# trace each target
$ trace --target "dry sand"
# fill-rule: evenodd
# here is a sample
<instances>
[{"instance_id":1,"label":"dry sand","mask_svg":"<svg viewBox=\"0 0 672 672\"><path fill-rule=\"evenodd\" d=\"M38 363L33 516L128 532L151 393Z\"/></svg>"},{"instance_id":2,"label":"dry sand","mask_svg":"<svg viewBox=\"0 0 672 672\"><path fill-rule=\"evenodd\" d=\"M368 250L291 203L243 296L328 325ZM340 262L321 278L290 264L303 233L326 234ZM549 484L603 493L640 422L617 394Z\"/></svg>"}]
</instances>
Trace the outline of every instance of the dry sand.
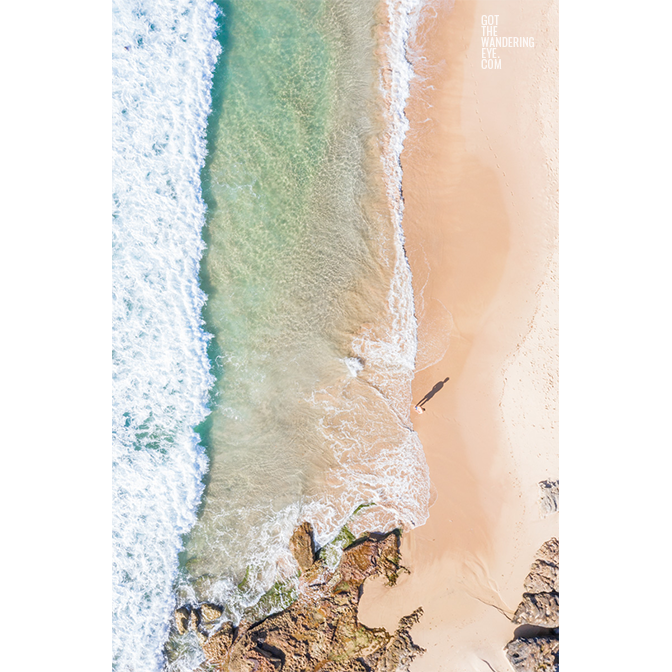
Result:
<instances>
[{"instance_id":1,"label":"dry sand","mask_svg":"<svg viewBox=\"0 0 672 672\"><path fill-rule=\"evenodd\" d=\"M413 672L510 671L501 647L513 637L514 627L508 619L520 600L523 582L538 546L558 532L558 515L541 516L538 482L558 477L557 440L557 44L557 0L456 0L453 7L444 2L427 11L420 35L424 57L415 64L422 78L415 81L407 113L412 125L403 155L406 247L413 274L420 345L413 397L417 401L439 381L450 378L413 421L427 455L435 498L428 523L403 537L404 561L411 569L392 590L378 581L366 587L359 615L364 624L394 629L397 619L422 604L426 614L413 631L414 640L428 651L412 665ZM498 36L535 37L535 48L498 48L502 70L481 69L481 15L498 15Z\"/></svg>"}]
</instances>

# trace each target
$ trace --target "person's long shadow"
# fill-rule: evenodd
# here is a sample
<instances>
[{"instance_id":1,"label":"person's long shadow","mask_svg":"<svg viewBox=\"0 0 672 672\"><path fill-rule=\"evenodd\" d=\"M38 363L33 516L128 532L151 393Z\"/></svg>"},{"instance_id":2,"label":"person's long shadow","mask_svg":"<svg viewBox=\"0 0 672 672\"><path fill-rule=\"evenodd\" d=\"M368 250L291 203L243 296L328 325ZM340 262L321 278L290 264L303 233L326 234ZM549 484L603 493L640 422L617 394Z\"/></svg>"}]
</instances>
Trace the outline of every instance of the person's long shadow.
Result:
<instances>
[{"instance_id":1,"label":"person's long shadow","mask_svg":"<svg viewBox=\"0 0 672 672\"><path fill-rule=\"evenodd\" d=\"M416 408L418 407L420 408L429 401L443 388L445 384L449 379L447 376L446 379L441 381L437 382L429 392L416 404Z\"/></svg>"}]
</instances>

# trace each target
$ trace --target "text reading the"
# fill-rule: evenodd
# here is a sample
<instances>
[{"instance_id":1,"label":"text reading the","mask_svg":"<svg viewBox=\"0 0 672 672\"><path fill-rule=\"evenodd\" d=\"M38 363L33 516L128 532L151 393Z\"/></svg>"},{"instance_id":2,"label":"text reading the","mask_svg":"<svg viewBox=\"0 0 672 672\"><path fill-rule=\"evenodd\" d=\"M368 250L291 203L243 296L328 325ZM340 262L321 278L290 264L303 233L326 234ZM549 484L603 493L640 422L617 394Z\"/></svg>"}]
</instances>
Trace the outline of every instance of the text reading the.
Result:
<instances>
[{"instance_id":1,"label":"text reading the","mask_svg":"<svg viewBox=\"0 0 672 672\"><path fill-rule=\"evenodd\" d=\"M498 35L499 23L499 15L482 15L481 18L481 65L482 69L502 69L502 61L496 50L499 48L534 48L534 37L511 37Z\"/></svg>"}]
</instances>

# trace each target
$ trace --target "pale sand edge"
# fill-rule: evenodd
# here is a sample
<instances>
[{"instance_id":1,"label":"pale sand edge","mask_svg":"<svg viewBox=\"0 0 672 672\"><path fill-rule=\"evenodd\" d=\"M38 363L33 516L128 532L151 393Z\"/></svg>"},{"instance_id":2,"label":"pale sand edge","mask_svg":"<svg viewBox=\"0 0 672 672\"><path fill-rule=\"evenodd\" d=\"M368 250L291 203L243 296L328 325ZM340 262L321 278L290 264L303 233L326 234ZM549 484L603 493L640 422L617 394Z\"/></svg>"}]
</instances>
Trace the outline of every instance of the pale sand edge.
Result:
<instances>
[{"instance_id":1,"label":"pale sand edge","mask_svg":"<svg viewBox=\"0 0 672 672\"><path fill-rule=\"evenodd\" d=\"M427 66L417 65L426 80L414 83L407 113L412 125L403 156L406 248L413 273L419 326L420 350L413 388L415 401L448 375L451 379L414 421L428 460L436 499L427 524L405 535L402 550L412 575L403 575L394 589L377 581L365 588L359 615L364 624L394 629L398 619L422 604L426 614L413 631L413 639L428 651L411 666L414 672L510 670L502 649L515 630L508 619L521 597L523 580L541 542L558 534L558 515L541 517L537 482L558 476L557 403L557 0L457 0L452 10L440 3L421 33ZM480 15L499 14L499 36L535 36L536 48L501 50L503 70L481 70Z\"/></svg>"}]
</instances>

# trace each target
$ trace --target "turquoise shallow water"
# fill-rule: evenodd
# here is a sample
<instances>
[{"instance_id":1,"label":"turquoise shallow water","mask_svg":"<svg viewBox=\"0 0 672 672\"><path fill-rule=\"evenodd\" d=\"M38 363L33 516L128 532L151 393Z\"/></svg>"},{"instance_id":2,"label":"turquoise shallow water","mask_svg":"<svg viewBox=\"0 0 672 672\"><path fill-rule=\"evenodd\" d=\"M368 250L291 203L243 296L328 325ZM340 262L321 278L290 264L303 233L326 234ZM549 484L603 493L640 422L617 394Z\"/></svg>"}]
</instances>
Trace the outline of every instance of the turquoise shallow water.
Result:
<instances>
[{"instance_id":1,"label":"turquoise shallow water","mask_svg":"<svg viewBox=\"0 0 672 672\"><path fill-rule=\"evenodd\" d=\"M295 572L287 544L294 527L305 518L314 522L320 544L334 536L359 505L371 504L360 524L369 528L409 522L409 507L423 513L424 462L407 414L413 363L414 332L399 333L398 302L391 301L399 261L398 234L388 197L381 153L386 128L376 49L379 3L375 0L250 0L222 4L221 56L214 75L207 161L202 176L203 196L208 208L204 236L207 248L201 267L201 285L208 297L203 313L208 331L214 336L208 351L216 379L209 418L199 429L211 463L197 523L185 540L177 599L191 602L210 601L225 605L230 616L237 619L276 579Z\"/></svg>"},{"instance_id":2,"label":"turquoise shallow water","mask_svg":"<svg viewBox=\"0 0 672 672\"><path fill-rule=\"evenodd\" d=\"M203 658L193 634L168 641L175 603L211 601L221 604L232 619L242 616L276 580L297 573L287 545L294 526L305 519L314 523L320 545L331 540L346 521L353 532L421 524L427 516L428 477L421 446L410 425L409 406L416 345L410 275L402 249L399 153L405 128L404 105L410 66L405 56L410 0L391 0L387 5L369 0L236 0L216 6L212 0L114 0L113 5L113 606L113 669L153 672L163 667L168 650L171 670L192 670ZM381 76L380 54L388 54L386 77ZM390 33L380 33L389 18Z\"/></svg>"}]
</instances>

